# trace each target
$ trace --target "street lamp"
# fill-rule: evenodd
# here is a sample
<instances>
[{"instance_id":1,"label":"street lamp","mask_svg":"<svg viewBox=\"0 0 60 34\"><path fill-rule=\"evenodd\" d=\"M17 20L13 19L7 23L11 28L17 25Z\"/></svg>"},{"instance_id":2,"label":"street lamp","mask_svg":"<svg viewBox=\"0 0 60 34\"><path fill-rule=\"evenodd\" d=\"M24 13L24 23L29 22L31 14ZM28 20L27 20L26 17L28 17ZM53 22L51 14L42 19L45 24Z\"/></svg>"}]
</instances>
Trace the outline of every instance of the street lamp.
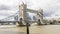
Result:
<instances>
[{"instance_id":1,"label":"street lamp","mask_svg":"<svg viewBox=\"0 0 60 34\"><path fill-rule=\"evenodd\" d=\"M27 34L29 34L29 23L27 21L26 26L27 30Z\"/></svg>"}]
</instances>

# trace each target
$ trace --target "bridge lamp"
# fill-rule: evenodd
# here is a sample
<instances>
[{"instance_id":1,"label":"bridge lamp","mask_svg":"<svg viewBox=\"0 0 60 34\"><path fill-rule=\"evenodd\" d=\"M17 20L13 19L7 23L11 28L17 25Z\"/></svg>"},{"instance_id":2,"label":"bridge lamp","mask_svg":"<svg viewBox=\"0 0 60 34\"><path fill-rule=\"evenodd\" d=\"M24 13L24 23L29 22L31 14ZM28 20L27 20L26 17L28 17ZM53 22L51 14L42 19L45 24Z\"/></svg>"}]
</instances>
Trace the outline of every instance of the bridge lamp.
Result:
<instances>
[{"instance_id":1,"label":"bridge lamp","mask_svg":"<svg viewBox=\"0 0 60 34\"><path fill-rule=\"evenodd\" d=\"M29 34L29 22L28 24L29 20L27 18L26 22L27 34Z\"/></svg>"}]
</instances>

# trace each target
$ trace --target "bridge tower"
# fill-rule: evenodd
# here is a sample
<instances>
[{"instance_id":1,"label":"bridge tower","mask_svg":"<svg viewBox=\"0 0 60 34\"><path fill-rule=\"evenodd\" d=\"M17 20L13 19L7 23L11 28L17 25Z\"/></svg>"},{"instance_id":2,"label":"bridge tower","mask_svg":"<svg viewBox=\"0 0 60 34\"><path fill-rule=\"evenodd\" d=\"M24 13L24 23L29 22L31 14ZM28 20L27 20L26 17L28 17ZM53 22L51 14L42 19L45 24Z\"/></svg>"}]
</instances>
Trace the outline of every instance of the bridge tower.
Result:
<instances>
[{"instance_id":1,"label":"bridge tower","mask_svg":"<svg viewBox=\"0 0 60 34\"><path fill-rule=\"evenodd\" d=\"M26 16L27 12L26 14L27 5L23 3L19 6L19 16L20 20L19 25L26 25L26 19L27 21Z\"/></svg>"},{"instance_id":2,"label":"bridge tower","mask_svg":"<svg viewBox=\"0 0 60 34\"><path fill-rule=\"evenodd\" d=\"M37 12L38 24L41 25L39 24L44 24L43 21L43 9L40 8Z\"/></svg>"}]
</instances>

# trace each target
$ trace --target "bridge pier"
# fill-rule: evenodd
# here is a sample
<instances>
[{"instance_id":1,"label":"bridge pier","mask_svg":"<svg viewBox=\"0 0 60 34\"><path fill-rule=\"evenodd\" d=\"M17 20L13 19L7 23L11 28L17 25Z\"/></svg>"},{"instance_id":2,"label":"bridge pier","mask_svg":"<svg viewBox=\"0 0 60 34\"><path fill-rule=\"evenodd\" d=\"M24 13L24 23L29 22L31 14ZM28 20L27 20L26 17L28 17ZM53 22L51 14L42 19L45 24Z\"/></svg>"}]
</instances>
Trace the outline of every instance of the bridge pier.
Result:
<instances>
[{"instance_id":1,"label":"bridge pier","mask_svg":"<svg viewBox=\"0 0 60 34\"><path fill-rule=\"evenodd\" d=\"M19 26L23 26L24 25L22 21L22 18L20 18L20 22L18 22Z\"/></svg>"},{"instance_id":2,"label":"bridge pier","mask_svg":"<svg viewBox=\"0 0 60 34\"><path fill-rule=\"evenodd\" d=\"M42 24L40 19L39 18L37 24L39 25L43 25Z\"/></svg>"}]
</instances>

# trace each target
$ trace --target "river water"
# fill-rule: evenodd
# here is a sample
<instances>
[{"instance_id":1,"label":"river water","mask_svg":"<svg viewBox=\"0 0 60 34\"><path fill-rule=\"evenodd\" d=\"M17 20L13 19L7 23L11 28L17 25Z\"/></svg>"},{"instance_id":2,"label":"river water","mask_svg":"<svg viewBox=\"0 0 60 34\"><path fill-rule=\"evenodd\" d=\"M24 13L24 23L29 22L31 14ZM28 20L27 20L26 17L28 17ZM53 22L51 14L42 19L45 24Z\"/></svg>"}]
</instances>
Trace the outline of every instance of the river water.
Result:
<instances>
[{"instance_id":1,"label":"river water","mask_svg":"<svg viewBox=\"0 0 60 34\"><path fill-rule=\"evenodd\" d=\"M33 26L29 26L29 33L32 34L60 34L60 25L42 25L38 26L37 25ZM11 27L7 27L3 26L5 27L0 28L0 34L26 34L26 26L20 27L14 27L16 26Z\"/></svg>"}]
</instances>

